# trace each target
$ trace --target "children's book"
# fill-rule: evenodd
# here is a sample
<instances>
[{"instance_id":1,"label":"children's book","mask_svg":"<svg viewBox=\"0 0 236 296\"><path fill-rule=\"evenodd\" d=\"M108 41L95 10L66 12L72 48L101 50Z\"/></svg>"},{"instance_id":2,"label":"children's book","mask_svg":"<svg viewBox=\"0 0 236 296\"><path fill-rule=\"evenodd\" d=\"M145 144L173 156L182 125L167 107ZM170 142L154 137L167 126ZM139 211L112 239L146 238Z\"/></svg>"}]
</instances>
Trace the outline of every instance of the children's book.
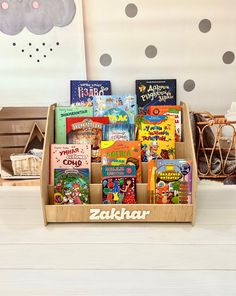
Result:
<instances>
[{"instance_id":1,"label":"children's book","mask_svg":"<svg viewBox=\"0 0 236 296\"><path fill-rule=\"evenodd\" d=\"M91 145L91 158L92 162L100 162L101 160L100 149L102 137L102 126L109 123L109 117L75 117L73 118L66 118L66 124L67 144L87 144Z\"/></svg>"},{"instance_id":2,"label":"children's book","mask_svg":"<svg viewBox=\"0 0 236 296\"><path fill-rule=\"evenodd\" d=\"M136 90L138 109L139 114L144 115L146 115L148 107L152 105L176 105L176 80L174 79L167 79L163 80L136 80Z\"/></svg>"},{"instance_id":3,"label":"children's book","mask_svg":"<svg viewBox=\"0 0 236 296\"><path fill-rule=\"evenodd\" d=\"M109 124L103 126L103 140L107 141L111 140L112 141L128 141L135 140L135 133L134 124Z\"/></svg>"},{"instance_id":4,"label":"children's book","mask_svg":"<svg viewBox=\"0 0 236 296\"><path fill-rule=\"evenodd\" d=\"M103 204L136 204L136 166L102 166L102 178L103 200Z\"/></svg>"},{"instance_id":5,"label":"children's book","mask_svg":"<svg viewBox=\"0 0 236 296\"><path fill-rule=\"evenodd\" d=\"M106 81L84 80L73 80L70 82L71 98L71 104L80 106L89 107L93 106L93 97L96 96L111 95L111 85L110 81Z\"/></svg>"},{"instance_id":6,"label":"children's book","mask_svg":"<svg viewBox=\"0 0 236 296\"><path fill-rule=\"evenodd\" d=\"M165 115L170 116L174 116L175 120L175 140L176 142L180 142L181 140L181 123L182 125L181 113L182 107L179 105L175 105L171 106L149 106L148 109L148 115L156 116Z\"/></svg>"},{"instance_id":7,"label":"children's book","mask_svg":"<svg viewBox=\"0 0 236 296\"><path fill-rule=\"evenodd\" d=\"M141 145L139 141L102 141L101 144L101 161L102 165L124 166L126 165L130 166L134 166L136 167L137 177L137 182L142 182L141 175L142 164L141 161Z\"/></svg>"},{"instance_id":8,"label":"children's book","mask_svg":"<svg viewBox=\"0 0 236 296\"><path fill-rule=\"evenodd\" d=\"M146 162L153 159L171 159L175 158L175 128L174 117L162 116L152 116L146 115L138 117L138 129L137 136L139 141L141 141L142 157L142 161Z\"/></svg>"},{"instance_id":9,"label":"children's book","mask_svg":"<svg viewBox=\"0 0 236 296\"><path fill-rule=\"evenodd\" d=\"M137 113L137 101L136 96L132 96L130 95L128 96L98 96L94 97L94 116L108 116L111 124L117 123L132 124L133 124Z\"/></svg>"},{"instance_id":10,"label":"children's book","mask_svg":"<svg viewBox=\"0 0 236 296\"><path fill-rule=\"evenodd\" d=\"M86 117L93 116L93 108L91 107L81 107L75 106L63 107L57 106L55 112L55 116L56 116L55 120L56 130L56 144L66 144L66 118L73 117Z\"/></svg>"},{"instance_id":11,"label":"children's book","mask_svg":"<svg viewBox=\"0 0 236 296\"><path fill-rule=\"evenodd\" d=\"M54 169L54 205L70 205L89 204L89 169Z\"/></svg>"},{"instance_id":12,"label":"children's book","mask_svg":"<svg viewBox=\"0 0 236 296\"><path fill-rule=\"evenodd\" d=\"M88 168L90 172L91 170L91 146L87 144L52 144L51 147L50 173L50 183L53 184L54 180L54 169L69 169Z\"/></svg>"},{"instance_id":13,"label":"children's book","mask_svg":"<svg viewBox=\"0 0 236 296\"><path fill-rule=\"evenodd\" d=\"M177 159L171 160L164 159L162 160L153 160L148 163L148 188L150 196L150 203L159 204L188 204L192 203L192 161L188 160Z\"/></svg>"}]
</instances>

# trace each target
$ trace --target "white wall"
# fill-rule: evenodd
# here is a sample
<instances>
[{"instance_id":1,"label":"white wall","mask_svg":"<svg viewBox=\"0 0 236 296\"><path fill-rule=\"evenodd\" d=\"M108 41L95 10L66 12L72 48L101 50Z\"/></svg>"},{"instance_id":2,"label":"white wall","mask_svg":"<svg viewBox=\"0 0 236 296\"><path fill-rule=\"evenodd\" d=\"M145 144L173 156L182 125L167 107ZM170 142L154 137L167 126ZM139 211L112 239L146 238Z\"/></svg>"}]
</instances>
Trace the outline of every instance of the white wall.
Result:
<instances>
[{"instance_id":1,"label":"white wall","mask_svg":"<svg viewBox=\"0 0 236 296\"><path fill-rule=\"evenodd\" d=\"M88 0L83 0L84 9L84 24L88 79L108 79L112 81L113 93L134 93L134 81L138 78L177 78L178 100L184 100L190 103L192 109L197 110L209 109L215 112L223 112L227 110L231 102L236 99L236 59L230 64L225 64L222 59L224 53L228 51L236 52L236 0ZM0 105L47 105L54 101L69 102L69 79L83 78L83 61L80 68L83 52L80 48L80 23L81 17L77 14L72 26L53 29L45 38L51 40L60 41L60 47L47 54L47 59L39 64L27 58L31 49L24 44L31 40L35 46L45 41L44 35L40 36L33 35L26 31L14 37L8 36L0 33ZM131 18L126 15L125 8L131 2L137 6L138 12L136 16ZM199 22L203 19L209 19L211 23L211 30L203 34L199 29ZM157 49L157 55L153 58L146 57L145 48L149 45L154 45ZM112 59L111 65L105 67L100 64L100 57L105 53L109 54ZM195 88L191 91L184 90L183 84L192 79L195 83ZM11 45L14 40L20 48ZM76 0L77 6L82 0ZM25 52L21 53L23 47Z\"/></svg>"},{"instance_id":2,"label":"white wall","mask_svg":"<svg viewBox=\"0 0 236 296\"><path fill-rule=\"evenodd\" d=\"M225 64L222 58L224 53L228 51L236 52L236 0L230 0L226 1L220 0L138 0L129 1L123 0L84 0L84 19L87 62L87 71L88 79L108 79L112 80L113 93L134 93L134 80L138 78L177 78L178 88L178 100L186 100L194 110L202 110L207 109L216 112L223 112L227 110L232 100L236 101L236 63L235 59L231 64ZM138 12L136 16L130 19L125 13L125 7L132 2L137 6ZM211 23L211 28L209 32L204 33L199 30L199 24L202 19L209 19ZM157 55L153 58L146 58L145 49L149 44L157 47ZM112 57L111 65L105 67L100 64L100 56L106 53ZM188 80L194 80L195 88L191 91L185 91L183 85ZM203 25L203 29L207 27Z\"/></svg>"}]
</instances>

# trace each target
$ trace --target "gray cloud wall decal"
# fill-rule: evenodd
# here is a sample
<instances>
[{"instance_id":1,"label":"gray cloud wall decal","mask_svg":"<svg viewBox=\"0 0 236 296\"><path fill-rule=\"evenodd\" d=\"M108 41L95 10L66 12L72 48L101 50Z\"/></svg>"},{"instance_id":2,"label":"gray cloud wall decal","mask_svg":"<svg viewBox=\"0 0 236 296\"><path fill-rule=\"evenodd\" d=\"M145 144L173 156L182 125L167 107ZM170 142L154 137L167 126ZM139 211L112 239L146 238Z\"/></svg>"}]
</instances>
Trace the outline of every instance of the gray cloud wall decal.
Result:
<instances>
[{"instance_id":1,"label":"gray cloud wall decal","mask_svg":"<svg viewBox=\"0 0 236 296\"><path fill-rule=\"evenodd\" d=\"M16 35L20 33L25 27L32 33L38 35L46 34L55 27L63 27L69 25L73 21L76 11L76 6L74 0L0 0L0 31L5 34L10 35Z\"/></svg>"}]
</instances>

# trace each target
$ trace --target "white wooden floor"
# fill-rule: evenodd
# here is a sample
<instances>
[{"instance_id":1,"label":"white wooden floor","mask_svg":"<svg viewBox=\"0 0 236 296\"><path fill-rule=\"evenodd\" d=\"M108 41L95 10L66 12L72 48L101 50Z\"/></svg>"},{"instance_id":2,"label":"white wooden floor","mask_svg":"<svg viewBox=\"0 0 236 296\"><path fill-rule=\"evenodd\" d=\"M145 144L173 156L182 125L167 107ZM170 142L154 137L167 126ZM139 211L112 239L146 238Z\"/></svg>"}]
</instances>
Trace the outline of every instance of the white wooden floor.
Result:
<instances>
[{"instance_id":1,"label":"white wooden floor","mask_svg":"<svg viewBox=\"0 0 236 296\"><path fill-rule=\"evenodd\" d=\"M210 185L202 183L199 190L197 221L195 228L187 224L71 224L50 225L45 228L42 223L38 188L4 187L0 188L0 296L12 295L17 296L48 295L127 295L196 296L212 295L227 296L236 296L236 186Z\"/></svg>"}]
</instances>

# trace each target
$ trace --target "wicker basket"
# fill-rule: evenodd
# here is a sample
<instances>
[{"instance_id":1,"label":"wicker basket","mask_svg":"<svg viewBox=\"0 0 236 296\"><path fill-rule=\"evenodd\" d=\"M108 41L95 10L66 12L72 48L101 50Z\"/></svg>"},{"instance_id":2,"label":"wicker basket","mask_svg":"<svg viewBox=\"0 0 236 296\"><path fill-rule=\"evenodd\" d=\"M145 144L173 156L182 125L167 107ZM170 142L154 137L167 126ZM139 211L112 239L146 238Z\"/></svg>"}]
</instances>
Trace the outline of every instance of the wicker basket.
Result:
<instances>
[{"instance_id":1,"label":"wicker basket","mask_svg":"<svg viewBox=\"0 0 236 296\"><path fill-rule=\"evenodd\" d=\"M196 155L198 167L198 174L200 178L226 178L230 176L236 176L236 121L229 121L222 115L213 115L208 112L195 112L194 114L197 131L196 140ZM225 131L227 131L227 136L224 135Z\"/></svg>"},{"instance_id":2,"label":"wicker basket","mask_svg":"<svg viewBox=\"0 0 236 296\"><path fill-rule=\"evenodd\" d=\"M41 166L41 162L42 162L40 158L33 155L27 154L12 154L10 157L12 164L13 171L15 176L39 176L40 174Z\"/></svg>"}]
</instances>

